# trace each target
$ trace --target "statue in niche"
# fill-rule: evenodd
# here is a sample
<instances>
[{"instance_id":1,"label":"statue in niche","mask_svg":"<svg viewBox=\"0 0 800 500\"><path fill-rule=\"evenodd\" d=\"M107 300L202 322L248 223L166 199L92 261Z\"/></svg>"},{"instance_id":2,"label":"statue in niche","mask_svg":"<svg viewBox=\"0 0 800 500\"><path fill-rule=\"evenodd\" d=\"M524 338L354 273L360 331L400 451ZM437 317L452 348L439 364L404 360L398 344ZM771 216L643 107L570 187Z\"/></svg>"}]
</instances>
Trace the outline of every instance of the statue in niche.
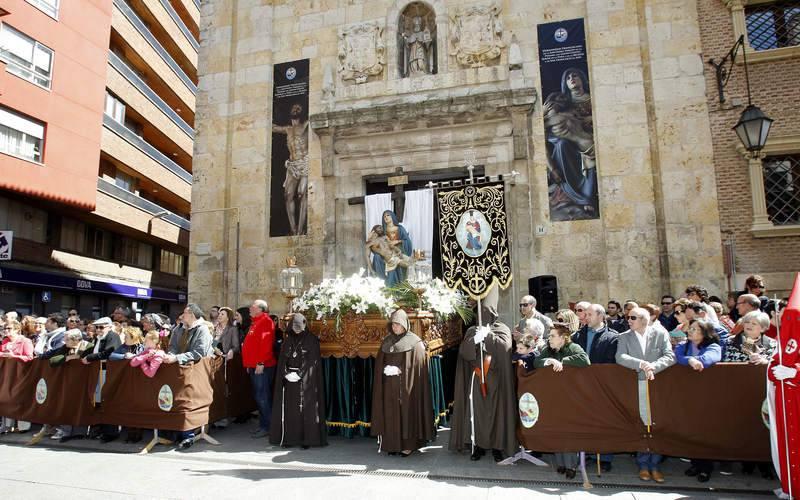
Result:
<instances>
[{"instance_id":1,"label":"statue in niche","mask_svg":"<svg viewBox=\"0 0 800 500\"><path fill-rule=\"evenodd\" d=\"M406 280L408 268L413 264L412 251L412 244L409 234L403 225L399 223L396 214L390 210L385 210L382 215L382 225L373 227L366 243L367 256L370 270L385 281L387 286L391 287Z\"/></svg>"},{"instance_id":2,"label":"statue in niche","mask_svg":"<svg viewBox=\"0 0 800 500\"><path fill-rule=\"evenodd\" d=\"M399 68L402 77L413 77L436 73L436 30L435 17L431 9L419 2L413 2L407 6L400 17L398 41Z\"/></svg>"}]
</instances>

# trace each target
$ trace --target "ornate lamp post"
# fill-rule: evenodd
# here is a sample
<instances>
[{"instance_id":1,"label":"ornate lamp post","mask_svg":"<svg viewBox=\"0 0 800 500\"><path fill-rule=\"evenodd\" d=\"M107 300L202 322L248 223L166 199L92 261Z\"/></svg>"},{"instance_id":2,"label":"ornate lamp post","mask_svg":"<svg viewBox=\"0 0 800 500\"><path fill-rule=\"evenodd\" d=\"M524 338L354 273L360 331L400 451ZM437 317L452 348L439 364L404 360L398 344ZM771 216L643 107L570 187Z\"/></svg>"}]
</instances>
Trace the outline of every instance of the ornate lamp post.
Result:
<instances>
[{"instance_id":1,"label":"ornate lamp post","mask_svg":"<svg viewBox=\"0 0 800 500\"><path fill-rule=\"evenodd\" d=\"M296 266L296 258L292 256L286 258L287 267L281 271L280 277L281 289L282 293L287 297L288 303L288 312L293 313L293 299L299 296L303 290L303 281L304 275L303 271Z\"/></svg>"},{"instance_id":2,"label":"ornate lamp post","mask_svg":"<svg viewBox=\"0 0 800 500\"><path fill-rule=\"evenodd\" d=\"M713 58L707 62L715 68L720 104L724 104L725 100L724 89L726 87L732 73L733 65L740 48L742 52L746 80L748 104L742 113L737 124L733 128L745 148L753 157L757 157L760 151L764 148L773 120L768 117L756 106L752 104L749 74L746 56L744 35L742 35L726 55L717 63Z\"/></svg>"},{"instance_id":3,"label":"ornate lamp post","mask_svg":"<svg viewBox=\"0 0 800 500\"><path fill-rule=\"evenodd\" d=\"M418 299L418 311L422 310L422 296L424 292L424 285L428 283L432 280L432 265L430 261L425 259L425 251L420 249L414 249L412 254L414 261L410 275L409 282L414 289Z\"/></svg>"}]
</instances>

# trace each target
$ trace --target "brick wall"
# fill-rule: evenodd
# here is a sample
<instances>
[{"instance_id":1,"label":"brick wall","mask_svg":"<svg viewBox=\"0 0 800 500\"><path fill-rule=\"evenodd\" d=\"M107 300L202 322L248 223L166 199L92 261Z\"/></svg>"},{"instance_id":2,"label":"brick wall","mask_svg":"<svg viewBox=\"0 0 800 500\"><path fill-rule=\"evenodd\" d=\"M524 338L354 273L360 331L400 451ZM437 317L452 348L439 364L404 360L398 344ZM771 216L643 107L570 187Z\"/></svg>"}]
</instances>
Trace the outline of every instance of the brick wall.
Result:
<instances>
[{"instance_id":1,"label":"brick wall","mask_svg":"<svg viewBox=\"0 0 800 500\"><path fill-rule=\"evenodd\" d=\"M736 269L739 276L754 273L774 276L773 288L786 289L777 282L785 283L800 267L800 236L756 238L749 231L753 216L751 190L747 162L737 150L738 138L731 129L737 122L744 106L729 108L730 102L737 99L744 105L748 104L744 68L741 64L737 64L725 91L728 109L720 109L714 68L706 63L705 71L712 135L721 227L723 234L730 232L734 235L736 247ZM753 103L775 120L769 138L800 134L800 57L787 60L748 63ZM719 59L731 48L735 40L731 11L722 0L697 0L704 62L710 58ZM744 283L736 282L737 288Z\"/></svg>"}]
</instances>

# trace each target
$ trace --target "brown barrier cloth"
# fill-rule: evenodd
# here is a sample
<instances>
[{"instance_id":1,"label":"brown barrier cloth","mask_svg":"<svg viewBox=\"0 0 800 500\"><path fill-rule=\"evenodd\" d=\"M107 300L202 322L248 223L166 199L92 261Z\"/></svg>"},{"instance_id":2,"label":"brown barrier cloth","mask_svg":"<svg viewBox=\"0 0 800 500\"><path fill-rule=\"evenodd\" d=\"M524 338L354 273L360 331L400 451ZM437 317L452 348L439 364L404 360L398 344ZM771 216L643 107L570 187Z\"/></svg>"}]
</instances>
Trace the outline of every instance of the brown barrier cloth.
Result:
<instances>
[{"instance_id":1,"label":"brown barrier cloth","mask_svg":"<svg viewBox=\"0 0 800 500\"><path fill-rule=\"evenodd\" d=\"M208 423L209 419L209 409L212 404L214 372L221 371L223 360L219 358L203 358L200 362L190 365L162 364L153 378L147 378L140 369L130 367L128 361L112 361L107 363L107 379L102 391L102 407L98 413L98 418L101 423L115 424L131 427L152 428L182 431L192 430ZM160 391L165 386L169 387L172 395L172 405L160 406Z\"/></svg>"},{"instance_id":2,"label":"brown barrier cloth","mask_svg":"<svg viewBox=\"0 0 800 500\"><path fill-rule=\"evenodd\" d=\"M237 354L218 371L213 374L212 384L214 392L214 399L210 409L210 422L215 422L223 418L245 415L257 409L252 393L250 378L242 364L241 356Z\"/></svg>"},{"instance_id":3,"label":"brown barrier cloth","mask_svg":"<svg viewBox=\"0 0 800 500\"><path fill-rule=\"evenodd\" d=\"M638 413L637 378L632 371L616 365L595 365L584 368L565 367L562 372L556 373L549 367L526 374L518 370L518 398L527 392L535 397L539 406L539 419L532 428L526 428L518 423L518 438L525 448L545 452L586 451L596 453L632 452L645 450L645 430Z\"/></svg>"},{"instance_id":4,"label":"brown barrier cloth","mask_svg":"<svg viewBox=\"0 0 800 500\"><path fill-rule=\"evenodd\" d=\"M95 386L98 380L99 364L84 365L77 360L68 362L53 368L47 360L33 360L26 363L16 359L0 358L0 414L7 417L41 424L64 425L88 425L93 423ZM41 403L37 402L36 391L40 380L44 380L40 394Z\"/></svg>"},{"instance_id":5,"label":"brown barrier cloth","mask_svg":"<svg viewBox=\"0 0 800 500\"><path fill-rule=\"evenodd\" d=\"M726 363L715 365L698 373L686 366L675 366L657 375L650 387L650 399L654 423L650 447L659 454L697 458L724 460L771 461L769 432L762 420L761 407L766 395L766 367L750 365L745 363Z\"/></svg>"}]
</instances>

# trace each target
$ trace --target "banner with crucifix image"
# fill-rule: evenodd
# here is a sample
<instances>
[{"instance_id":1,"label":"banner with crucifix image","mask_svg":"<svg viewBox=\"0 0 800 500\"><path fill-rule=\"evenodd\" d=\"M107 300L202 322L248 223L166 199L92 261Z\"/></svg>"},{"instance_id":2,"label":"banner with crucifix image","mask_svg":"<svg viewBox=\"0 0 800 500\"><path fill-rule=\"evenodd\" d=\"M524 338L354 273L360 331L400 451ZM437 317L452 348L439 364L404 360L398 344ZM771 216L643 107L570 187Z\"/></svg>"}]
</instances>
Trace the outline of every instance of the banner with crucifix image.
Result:
<instances>
[{"instance_id":1,"label":"banner with crucifix image","mask_svg":"<svg viewBox=\"0 0 800 500\"><path fill-rule=\"evenodd\" d=\"M484 298L495 283L505 290L511 284L512 276L503 182L483 185L439 190L437 194L439 212L441 255L443 279L450 288L459 288L474 298Z\"/></svg>"}]
</instances>

